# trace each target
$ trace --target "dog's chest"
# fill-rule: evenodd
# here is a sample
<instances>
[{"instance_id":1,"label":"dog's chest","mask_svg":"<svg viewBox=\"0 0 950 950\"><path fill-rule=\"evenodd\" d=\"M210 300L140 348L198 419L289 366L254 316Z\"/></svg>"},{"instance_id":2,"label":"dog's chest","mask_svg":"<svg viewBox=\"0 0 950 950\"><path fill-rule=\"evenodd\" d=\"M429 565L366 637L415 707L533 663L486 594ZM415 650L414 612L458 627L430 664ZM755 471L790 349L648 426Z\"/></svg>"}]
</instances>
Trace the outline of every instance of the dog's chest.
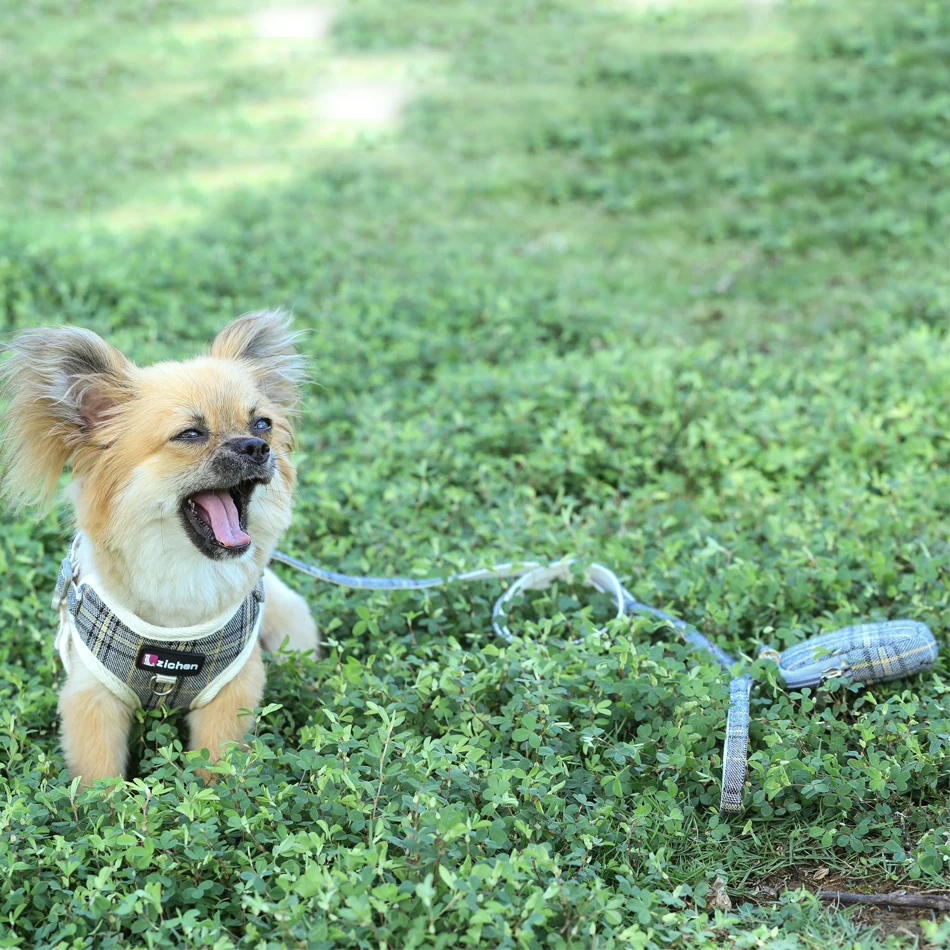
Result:
<instances>
[{"instance_id":1,"label":"dog's chest","mask_svg":"<svg viewBox=\"0 0 950 950\"><path fill-rule=\"evenodd\" d=\"M90 575L75 582L69 557L64 560L57 587L57 602L60 607L60 626L56 644L67 671L75 661L82 662L97 679L128 705L151 709L163 705L168 708L197 708L205 704L243 667L257 640L264 594L262 580L242 602L237 610L223 621L184 629L158 628L107 604Z\"/></svg>"}]
</instances>

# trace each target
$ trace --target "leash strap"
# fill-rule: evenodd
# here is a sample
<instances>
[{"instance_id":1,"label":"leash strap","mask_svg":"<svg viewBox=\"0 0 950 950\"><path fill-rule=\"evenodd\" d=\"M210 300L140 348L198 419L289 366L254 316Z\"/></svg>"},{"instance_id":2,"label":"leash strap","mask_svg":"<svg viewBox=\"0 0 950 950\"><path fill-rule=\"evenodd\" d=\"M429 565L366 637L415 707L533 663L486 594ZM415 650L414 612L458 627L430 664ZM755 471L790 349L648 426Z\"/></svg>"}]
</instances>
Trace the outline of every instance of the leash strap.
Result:
<instances>
[{"instance_id":1,"label":"leash strap","mask_svg":"<svg viewBox=\"0 0 950 950\"><path fill-rule=\"evenodd\" d=\"M774 659L789 689L814 687L833 677L847 675L851 681L866 684L909 676L933 667L939 648L928 626L907 619L848 627L804 641L781 653L764 647L759 655ZM558 579L570 579L576 574L575 561L568 559L546 565L535 562L509 562L491 567L435 578L376 577L344 574L316 567L279 551L271 558L326 583L361 590L419 590L490 579L518 578L496 602L491 615L494 633L508 643L514 638L507 624L508 608L515 597L527 589L542 589ZM731 678L723 758L720 810L723 815L741 812L747 772L752 678L747 674ZM727 673L737 662L693 626L652 606L638 601L621 583L614 572L599 564L590 564L583 572L588 583L600 592L612 595L618 608L617 617L627 614L649 615L670 623L690 646L709 653Z\"/></svg>"}]
</instances>

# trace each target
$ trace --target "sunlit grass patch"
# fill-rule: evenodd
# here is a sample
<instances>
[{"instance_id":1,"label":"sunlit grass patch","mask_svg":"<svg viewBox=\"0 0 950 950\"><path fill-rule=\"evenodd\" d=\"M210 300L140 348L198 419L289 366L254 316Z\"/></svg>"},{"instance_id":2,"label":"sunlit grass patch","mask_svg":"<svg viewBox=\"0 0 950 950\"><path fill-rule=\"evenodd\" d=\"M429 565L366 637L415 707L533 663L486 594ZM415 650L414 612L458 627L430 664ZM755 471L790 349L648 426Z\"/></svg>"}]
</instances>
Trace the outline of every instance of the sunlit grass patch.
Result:
<instances>
[{"instance_id":1,"label":"sunlit grass patch","mask_svg":"<svg viewBox=\"0 0 950 950\"><path fill-rule=\"evenodd\" d=\"M202 201L221 192L220 182L255 182L247 167L268 167L271 181L279 165L286 179L327 148L347 147L394 129L404 105L440 73L438 57L427 55L354 56L336 51L329 40L335 8L321 5L287 7L223 2L171 8L154 18L127 16L115 8L101 7L91 22L52 15L41 32L21 26L12 60L0 147L9 172L1 198L52 216L78 215L78 220L127 227L140 207L146 219L181 222L200 218ZM76 45L86 52L80 65L67 54ZM51 122L57 124L57 135L46 134Z\"/></svg>"}]
</instances>

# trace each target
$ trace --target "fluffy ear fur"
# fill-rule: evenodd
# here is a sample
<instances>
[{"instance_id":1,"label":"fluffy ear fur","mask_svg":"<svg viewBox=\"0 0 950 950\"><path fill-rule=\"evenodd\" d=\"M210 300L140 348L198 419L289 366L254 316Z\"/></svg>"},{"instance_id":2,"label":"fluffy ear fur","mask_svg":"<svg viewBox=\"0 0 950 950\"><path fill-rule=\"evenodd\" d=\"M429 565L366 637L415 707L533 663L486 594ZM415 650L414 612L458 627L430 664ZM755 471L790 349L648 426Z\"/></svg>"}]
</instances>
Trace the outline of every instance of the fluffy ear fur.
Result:
<instances>
[{"instance_id":1,"label":"fluffy ear fur","mask_svg":"<svg viewBox=\"0 0 950 950\"><path fill-rule=\"evenodd\" d=\"M7 402L0 444L0 463L3 473L0 491L15 503L50 503L60 475L68 462L104 444L105 431L123 403L133 395L133 366L124 356L91 331L65 326L21 332L4 349L11 356L0 367L0 394Z\"/></svg>"},{"instance_id":2,"label":"fluffy ear fur","mask_svg":"<svg viewBox=\"0 0 950 950\"><path fill-rule=\"evenodd\" d=\"M237 359L248 363L266 394L286 411L293 411L299 399L300 389L305 377L304 370L305 360L297 352L294 345L297 335L290 330L290 317L281 310L250 313L239 318L220 331L212 343L211 352L212 357Z\"/></svg>"}]
</instances>

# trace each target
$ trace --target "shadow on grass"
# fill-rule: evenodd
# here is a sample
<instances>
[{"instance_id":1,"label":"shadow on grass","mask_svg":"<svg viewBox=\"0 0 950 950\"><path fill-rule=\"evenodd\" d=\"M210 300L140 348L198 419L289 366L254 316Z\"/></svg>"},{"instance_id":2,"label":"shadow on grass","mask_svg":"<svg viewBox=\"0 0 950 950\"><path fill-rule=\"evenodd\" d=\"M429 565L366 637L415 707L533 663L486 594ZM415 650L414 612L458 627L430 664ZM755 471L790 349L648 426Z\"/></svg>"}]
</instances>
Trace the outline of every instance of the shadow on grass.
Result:
<instances>
[{"instance_id":1,"label":"shadow on grass","mask_svg":"<svg viewBox=\"0 0 950 950\"><path fill-rule=\"evenodd\" d=\"M861 327L871 296L883 287L909 318L938 319L943 263L940 229L942 124L933 107L941 49L926 7L860 21L837 5L808 11L728 3L668 5L554 3L532 6L366 2L335 13L323 4L288 7L218 2L201 11L181 2L130 16L118 5L100 5L85 18L50 15L45 31L24 16L5 66L7 258L5 310L8 325L66 319L131 335L146 358L176 351L178 338L203 339L221 318L256 306L289 303L319 332L328 370L367 345L398 355L392 370L430 378L444 366L509 360L512 349L538 343L555 356L673 335L744 337L753 345L817 337L835 326ZM341 320L361 323L361 344L336 347L333 326ZM903 72L877 69L908 43L914 51Z\"/></svg>"}]
</instances>

